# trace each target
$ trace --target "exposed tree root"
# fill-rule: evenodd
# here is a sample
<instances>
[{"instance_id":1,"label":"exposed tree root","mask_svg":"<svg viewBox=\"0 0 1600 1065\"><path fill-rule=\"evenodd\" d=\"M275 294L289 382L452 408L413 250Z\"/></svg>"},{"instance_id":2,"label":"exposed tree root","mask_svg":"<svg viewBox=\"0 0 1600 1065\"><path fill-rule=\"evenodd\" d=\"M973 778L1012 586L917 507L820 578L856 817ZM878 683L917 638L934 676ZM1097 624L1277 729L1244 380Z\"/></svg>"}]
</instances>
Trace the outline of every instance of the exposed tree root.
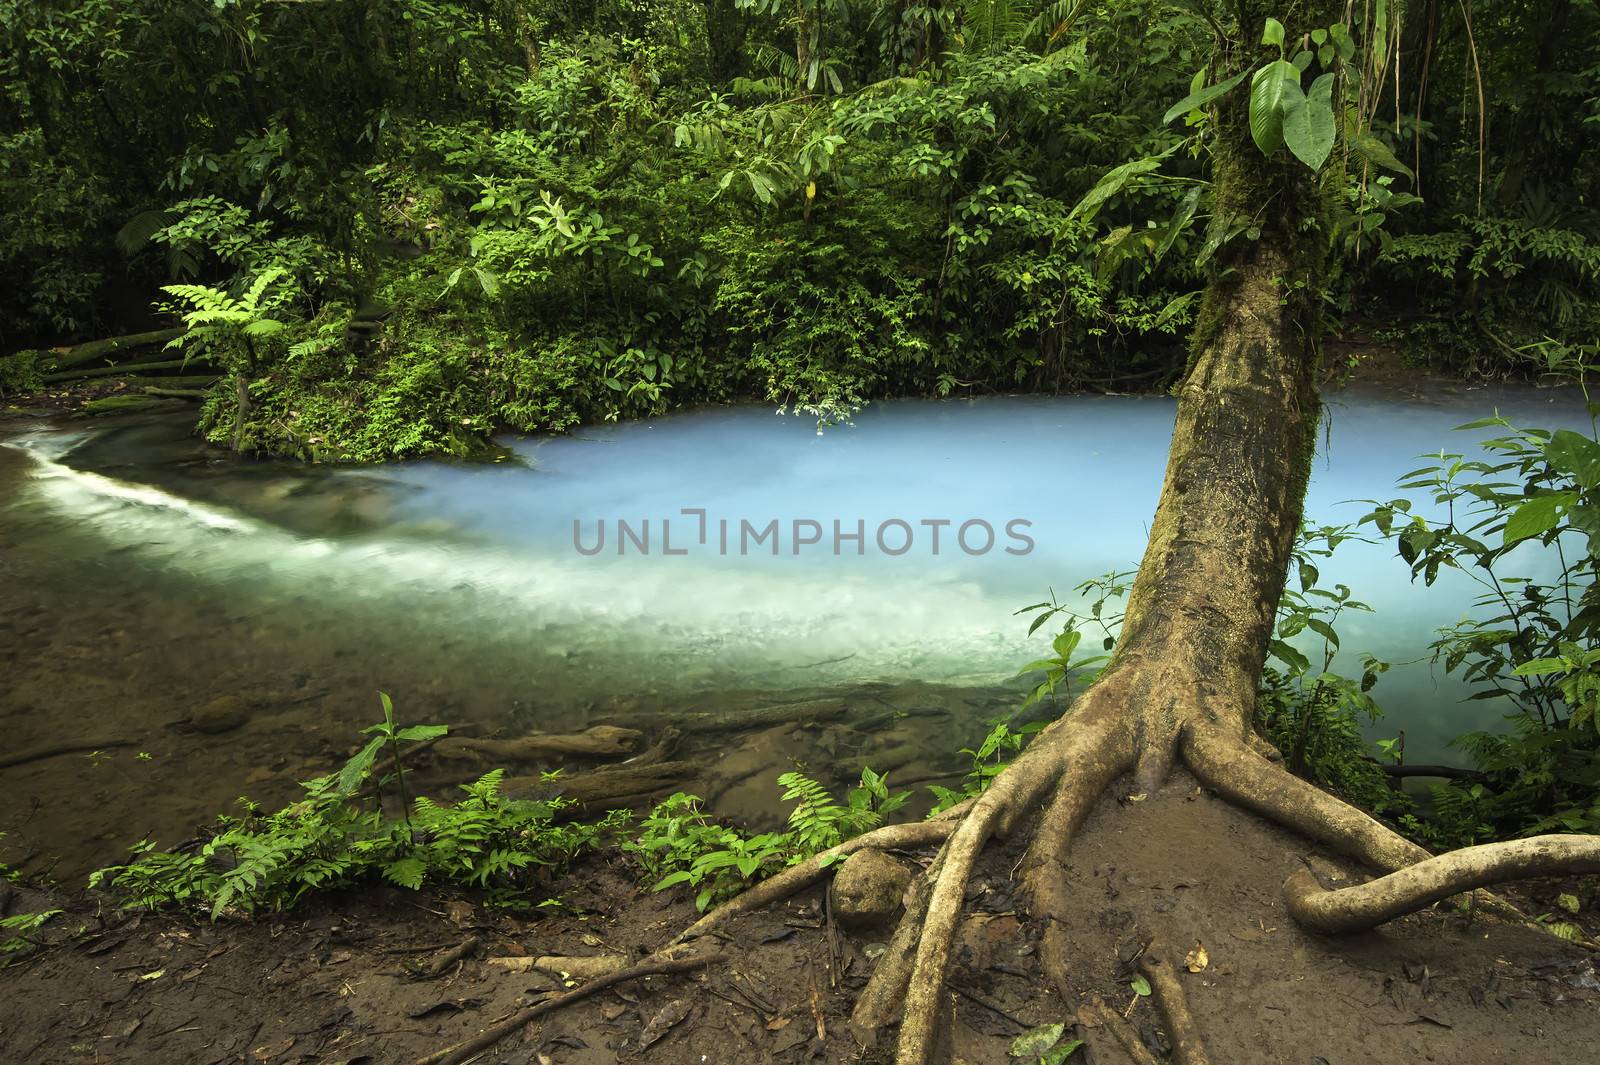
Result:
<instances>
[{"instance_id":1,"label":"exposed tree root","mask_svg":"<svg viewBox=\"0 0 1600 1065\"><path fill-rule=\"evenodd\" d=\"M1063 777L1051 802L1039 820L1021 867L1028 912L1044 924L1039 947L1040 966L1064 1003L1071 1004L1075 1000L1070 980L1070 945L1066 929L1053 916L1066 908L1066 854L1079 827L1110 784L1134 764L1133 746L1125 731L1113 728L1114 718L1081 747L1067 754L1071 762L1063 768Z\"/></svg>"},{"instance_id":2,"label":"exposed tree root","mask_svg":"<svg viewBox=\"0 0 1600 1065\"><path fill-rule=\"evenodd\" d=\"M1186 765L1201 782L1230 801L1380 870L1392 871L1429 858L1429 853L1358 809L1262 757L1219 728L1196 723L1185 731L1183 754Z\"/></svg>"},{"instance_id":3,"label":"exposed tree root","mask_svg":"<svg viewBox=\"0 0 1600 1065\"><path fill-rule=\"evenodd\" d=\"M944 841L956 829L958 817L972 804L964 803L947 811L937 819L883 827L854 838L789 868L758 884L704 916L674 939L672 946L708 934L734 917L775 903L823 879L834 864L858 850L868 848L885 849L921 847Z\"/></svg>"},{"instance_id":4,"label":"exposed tree root","mask_svg":"<svg viewBox=\"0 0 1600 1065\"><path fill-rule=\"evenodd\" d=\"M1176 1065L1210 1065L1210 1058L1192 1014L1168 948L1159 939L1148 946L1140 957L1140 969L1150 983L1152 996L1166 1026L1173 1048L1171 1061Z\"/></svg>"},{"instance_id":5,"label":"exposed tree root","mask_svg":"<svg viewBox=\"0 0 1600 1065\"><path fill-rule=\"evenodd\" d=\"M1368 929L1468 890L1529 877L1600 872L1600 838L1587 835L1557 834L1475 846L1446 853L1359 885L1332 890L1323 888L1308 868L1297 871L1283 885L1289 913L1301 926L1323 933L1345 933Z\"/></svg>"},{"instance_id":6,"label":"exposed tree root","mask_svg":"<svg viewBox=\"0 0 1600 1065\"><path fill-rule=\"evenodd\" d=\"M527 1008L486 1029L476 1037L419 1059L416 1065L459 1065L539 1018L615 985L653 975L676 974L698 971L722 960L722 955L712 954L693 957L667 958L654 958L591 981L573 990L554 996Z\"/></svg>"},{"instance_id":7,"label":"exposed tree root","mask_svg":"<svg viewBox=\"0 0 1600 1065\"><path fill-rule=\"evenodd\" d=\"M453 967L478 950L482 941L480 936L475 934L469 936L460 943L439 955L416 974L419 979L432 979L442 975Z\"/></svg>"},{"instance_id":8,"label":"exposed tree root","mask_svg":"<svg viewBox=\"0 0 1600 1065\"><path fill-rule=\"evenodd\" d=\"M1145 1044L1133 1026L1119 1013L1103 1001L1099 996L1095 996L1079 1010L1078 1016L1089 1026L1106 1028L1127 1054L1138 1065L1160 1065L1155 1056Z\"/></svg>"},{"instance_id":9,"label":"exposed tree root","mask_svg":"<svg viewBox=\"0 0 1600 1065\"><path fill-rule=\"evenodd\" d=\"M850 1023L852 1032L860 1043L867 1046L875 1045L882 1029L898 1020L909 983L934 887L942 872L945 852L943 848L913 886L905 911L887 948L878 960L867 985L855 1004Z\"/></svg>"}]
</instances>

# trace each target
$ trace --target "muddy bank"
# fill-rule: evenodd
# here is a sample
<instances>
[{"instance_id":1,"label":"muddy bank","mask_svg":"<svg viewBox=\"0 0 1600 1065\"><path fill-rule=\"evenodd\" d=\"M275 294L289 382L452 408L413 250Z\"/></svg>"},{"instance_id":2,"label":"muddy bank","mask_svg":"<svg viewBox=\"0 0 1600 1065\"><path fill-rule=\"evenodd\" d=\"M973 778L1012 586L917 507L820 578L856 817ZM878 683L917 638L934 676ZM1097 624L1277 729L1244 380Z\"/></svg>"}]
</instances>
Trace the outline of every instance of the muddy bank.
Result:
<instances>
[{"instance_id":1,"label":"muddy bank","mask_svg":"<svg viewBox=\"0 0 1600 1065\"><path fill-rule=\"evenodd\" d=\"M41 937L56 943L0 974L0 1034L12 1059L42 1065L78 1062L414 1062L566 987L567 979L538 966L544 957L613 955L636 960L665 943L696 916L684 893L650 894L619 855L585 859L561 886L565 908L537 920L490 911L465 896L420 896L385 888L317 901L292 914L241 924L119 914L96 900L77 900ZM1600 1051L1600 955L1546 935L1437 908L1362 936L1335 940L1303 934L1284 914L1278 887L1312 850L1304 841L1231 810L1182 777L1141 803L1108 798L1075 846L1072 903L1064 914L1081 964L1074 983L1085 998L1100 995L1161 1051L1152 1006L1130 990L1131 959L1151 934L1207 953L1202 971L1180 975L1217 1060L1244 1065L1424 1059L1486 1065L1507 1061L1587 1060ZM888 930L847 931L830 920L827 896L819 889L734 923L707 948L726 958L701 974L630 981L566 1008L498 1044L480 1060L595 1065L635 1060L680 1065L882 1060L851 1037L847 1016ZM956 1062L1002 1062L1012 1039L1031 1025L1094 1020L1046 990L1034 956L1038 926L1016 910L1010 872L1016 856L998 848L976 875L952 979ZM1089 1042L1085 1063L1128 1061L1102 1028L1083 1022L1075 1033ZM1523 901L1536 911L1567 885L1532 885ZM50 901L26 892L13 906L30 910ZM1584 886L1586 914L1600 900Z\"/></svg>"}]
</instances>

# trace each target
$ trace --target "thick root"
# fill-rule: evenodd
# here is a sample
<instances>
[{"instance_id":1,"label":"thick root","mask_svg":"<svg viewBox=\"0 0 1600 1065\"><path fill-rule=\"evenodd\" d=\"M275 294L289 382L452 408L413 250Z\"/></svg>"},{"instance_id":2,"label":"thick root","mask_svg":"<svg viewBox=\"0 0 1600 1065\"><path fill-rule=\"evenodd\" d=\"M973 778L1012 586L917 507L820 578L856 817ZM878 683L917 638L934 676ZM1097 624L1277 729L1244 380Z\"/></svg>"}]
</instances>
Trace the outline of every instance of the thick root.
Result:
<instances>
[{"instance_id":1,"label":"thick root","mask_svg":"<svg viewBox=\"0 0 1600 1065\"><path fill-rule=\"evenodd\" d=\"M1230 801L1300 833L1375 868L1390 872L1429 859L1429 851L1407 840L1358 809L1271 762L1222 729L1193 722L1185 730L1182 747L1183 760L1198 780Z\"/></svg>"},{"instance_id":2,"label":"thick root","mask_svg":"<svg viewBox=\"0 0 1600 1065\"><path fill-rule=\"evenodd\" d=\"M1158 940L1147 947L1140 960L1140 969L1149 981L1153 999L1164 1021L1173 1046L1171 1061L1176 1065L1211 1065L1209 1057L1167 948Z\"/></svg>"},{"instance_id":3,"label":"thick root","mask_svg":"<svg viewBox=\"0 0 1600 1065\"><path fill-rule=\"evenodd\" d=\"M863 1046L876 1045L879 1031L899 1018L911 977L918 945L923 935L923 927L932 898L934 885L942 872L945 853L943 849L911 889L911 898L890 942L875 966L869 981L853 1010L850 1025L853 1034Z\"/></svg>"},{"instance_id":4,"label":"thick root","mask_svg":"<svg viewBox=\"0 0 1600 1065\"><path fill-rule=\"evenodd\" d=\"M1154 1054L1145 1045L1132 1025L1118 1012L1097 996L1078 1011L1078 1015L1087 1026L1105 1028L1119 1044L1127 1055L1138 1065L1160 1065Z\"/></svg>"},{"instance_id":5,"label":"thick root","mask_svg":"<svg viewBox=\"0 0 1600 1065\"><path fill-rule=\"evenodd\" d=\"M1044 924L1039 949L1040 965L1065 1004L1074 999L1069 977L1069 945L1067 933L1054 915L1065 912L1069 900L1066 884L1067 854L1077 830L1112 781L1130 769L1134 763L1132 742L1125 730L1106 726L1083 738L1083 746L1068 754L1070 762L1055 795L1035 828L1032 841L1023 860L1023 885L1029 913Z\"/></svg>"},{"instance_id":6,"label":"thick root","mask_svg":"<svg viewBox=\"0 0 1600 1065\"><path fill-rule=\"evenodd\" d=\"M1324 889L1308 869L1299 870L1284 883L1284 894L1290 914L1302 927L1325 933L1346 933L1368 929L1461 893L1499 883L1531 877L1600 872L1600 838L1586 835L1558 834L1471 847L1431 858L1363 884L1334 890Z\"/></svg>"},{"instance_id":7,"label":"thick root","mask_svg":"<svg viewBox=\"0 0 1600 1065\"><path fill-rule=\"evenodd\" d=\"M972 865L997 824L1009 823L1011 812L1027 809L1064 777L1095 776L1113 738L1120 736L1116 715L1093 713L1086 706L1040 735L979 797L945 845L942 867L933 887L907 991L897 1050L896 1065L928 1065L937 1043L939 1014L945 1001L944 979Z\"/></svg>"}]
</instances>

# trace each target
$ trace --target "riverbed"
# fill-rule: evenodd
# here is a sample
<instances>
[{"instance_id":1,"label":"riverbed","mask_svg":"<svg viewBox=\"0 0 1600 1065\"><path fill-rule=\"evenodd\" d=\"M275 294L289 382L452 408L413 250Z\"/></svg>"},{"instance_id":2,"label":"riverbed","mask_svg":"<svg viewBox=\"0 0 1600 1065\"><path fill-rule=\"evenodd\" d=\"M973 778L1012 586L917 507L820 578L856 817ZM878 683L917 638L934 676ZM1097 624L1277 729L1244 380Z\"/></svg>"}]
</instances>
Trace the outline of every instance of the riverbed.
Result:
<instances>
[{"instance_id":1,"label":"riverbed","mask_svg":"<svg viewBox=\"0 0 1600 1065\"><path fill-rule=\"evenodd\" d=\"M844 700L850 712L834 726L742 731L688 753L715 776L719 813L770 815L776 773L797 763L822 775L886 756L904 778L960 768L954 753L1021 702L1017 667L1047 651L1049 627L1030 637L1018 609L1053 597L1069 603L1080 580L1136 565L1161 482L1173 408L1169 398L1108 396L885 402L829 429L761 406L713 408L553 437L504 438L497 463L412 462L358 470L240 460L194 440L182 413L90 421L17 419L0 425L0 722L12 751L83 741L108 745L0 771L10 801L0 816L0 858L66 876L114 860L146 834L172 845L240 795L282 802L300 781L339 764L387 691L406 722L439 721L480 737L741 712L819 698ZM1350 542L1321 566L1323 584L1344 583L1374 610L1341 619L1346 669L1366 650L1398 664L1373 691L1388 713L1373 735L1405 733L1411 761L1449 760L1451 736L1498 724L1503 708L1477 701L1427 656L1432 633L1470 610L1474 586L1450 574L1423 590L1388 545ZM1426 453L1476 447L1455 425L1498 411L1519 423L1588 427L1581 399L1565 391L1449 388L1418 397L1362 390L1334 394L1307 501L1313 523L1353 523ZM219 702L234 718L210 728Z\"/></svg>"}]
</instances>

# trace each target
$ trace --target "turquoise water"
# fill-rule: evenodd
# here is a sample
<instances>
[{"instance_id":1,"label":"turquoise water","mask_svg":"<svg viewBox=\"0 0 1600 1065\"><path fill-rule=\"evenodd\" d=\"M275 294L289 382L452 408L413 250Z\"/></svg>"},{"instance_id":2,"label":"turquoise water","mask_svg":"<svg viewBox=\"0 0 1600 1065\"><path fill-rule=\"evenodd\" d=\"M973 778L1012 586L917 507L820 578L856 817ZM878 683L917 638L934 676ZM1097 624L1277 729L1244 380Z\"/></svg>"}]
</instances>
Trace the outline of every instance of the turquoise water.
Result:
<instances>
[{"instance_id":1,"label":"turquoise water","mask_svg":"<svg viewBox=\"0 0 1600 1065\"><path fill-rule=\"evenodd\" d=\"M516 712L533 719L608 697L913 679L974 686L1001 683L1045 645L1045 634L1028 639L1017 608L1138 560L1161 481L1173 406L1167 398L1074 397L883 403L820 435L813 423L750 406L705 410L548 438L506 438L511 460L488 465L417 462L374 470L309 469L228 459L205 451L170 420L11 427L0 517L8 565L46 587L77 563L117 560L105 596L149 595L169 604L175 640L196 624L236 626L239 639L281 641L283 657L314 675L323 656L376 682L430 677L481 718ZM1424 591L1386 545L1347 544L1322 570L1324 583L1344 582L1375 609L1342 621L1347 661L1366 650L1393 661L1419 660L1385 677L1376 692L1392 716L1378 731L1406 728L1413 759L1436 756L1449 735L1495 721L1493 705L1461 702L1463 690L1424 659L1431 632L1467 611L1475 588L1456 574ZM1308 515L1319 524L1354 521L1426 452L1473 444L1453 426L1494 411L1535 424L1586 424L1580 401L1565 392L1466 389L1426 402L1380 394L1337 394L1309 492ZM94 591L78 578L62 609L95 610ZM776 520L777 536L740 551L742 521L758 532ZM618 552L619 520L632 532Z\"/></svg>"}]
</instances>

